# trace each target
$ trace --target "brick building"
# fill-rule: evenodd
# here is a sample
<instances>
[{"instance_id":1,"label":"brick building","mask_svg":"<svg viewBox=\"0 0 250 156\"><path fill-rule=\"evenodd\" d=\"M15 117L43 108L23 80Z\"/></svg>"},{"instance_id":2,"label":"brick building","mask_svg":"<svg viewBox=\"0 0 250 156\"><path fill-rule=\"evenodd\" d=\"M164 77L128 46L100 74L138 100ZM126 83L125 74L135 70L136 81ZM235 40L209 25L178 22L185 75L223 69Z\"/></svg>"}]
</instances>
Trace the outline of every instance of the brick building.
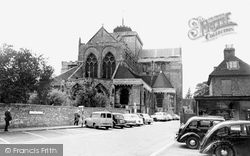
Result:
<instances>
[{"instance_id":1,"label":"brick building","mask_svg":"<svg viewBox=\"0 0 250 156\"><path fill-rule=\"evenodd\" d=\"M56 77L57 85L66 86L67 90L77 90L77 84L87 78L91 78L94 82L98 90L108 97L108 105L113 107L126 108L130 113L136 108L138 112L145 112L151 114L157 111L179 111L178 105L182 98L182 63L181 48L161 49L143 49L143 43L138 34L129 27L123 25L115 28L111 34L102 26L87 43L82 43L80 38L79 41L78 60L75 62L62 62L62 69L63 73ZM71 93L75 91L70 91Z\"/></svg>"},{"instance_id":2,"label":"brick building","mask_svg":"<svg viewBox=\"0 0 250 156\"><path fill-rule=\"evenodd\" d=\"M239 58L235 56L235 50L231 45L227 45L224 51L224 58L222 62L217 66L209 76L208 80L209 90L209 95L197 96L195 98L197 106L197 111L198 115L206 114L211 115L218 115L223 116L227 119L233 119L250 120L250 66Z\"/></svg>"}]
</instances>

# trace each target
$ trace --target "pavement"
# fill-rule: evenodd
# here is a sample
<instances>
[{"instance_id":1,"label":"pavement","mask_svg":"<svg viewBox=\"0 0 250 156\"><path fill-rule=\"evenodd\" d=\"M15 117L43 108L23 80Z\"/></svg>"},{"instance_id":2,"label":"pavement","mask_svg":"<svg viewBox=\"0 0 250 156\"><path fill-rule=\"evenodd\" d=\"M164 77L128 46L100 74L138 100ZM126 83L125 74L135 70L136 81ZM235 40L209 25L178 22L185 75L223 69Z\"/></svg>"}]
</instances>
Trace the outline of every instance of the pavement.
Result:
<instances>
[{"instance_id":1,"label":"pavement","mask_svg":"<svg viewBox=\"0 0 250 156\"><path fill-rule=\"evenodd\" d=\"M41 127L33 127L17 128L9 128L7 133L6 131L5 133L4 129L0 130L0 134L9 133L21 132L30 131L35 131L48 130L63 129L70 129L77 128L81 128L85 127L85 125L81 126L83 125L65 125L67 126L63 125L65 126L57 126Z\"/></svg>"}]
</instances>

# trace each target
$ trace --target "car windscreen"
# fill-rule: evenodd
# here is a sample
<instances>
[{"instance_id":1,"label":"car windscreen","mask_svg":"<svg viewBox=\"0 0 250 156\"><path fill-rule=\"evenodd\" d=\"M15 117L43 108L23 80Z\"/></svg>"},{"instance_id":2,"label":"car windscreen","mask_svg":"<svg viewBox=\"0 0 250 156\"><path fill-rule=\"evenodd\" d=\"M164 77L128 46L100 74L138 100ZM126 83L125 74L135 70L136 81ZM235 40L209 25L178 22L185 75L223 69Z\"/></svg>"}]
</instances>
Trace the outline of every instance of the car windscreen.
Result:
<instances>
[{"instance_id":1,"label":"car windscreen","mask_svg":"<svg viewBox=\"0 0 250 156\"><path fill-rule=\"evenodd\" d=\"M119 114L115 114L115 116L114 114L115 118L119 119L123 119L124 117L123 116Z\"/></svg>"},{"instance_id":2,"label":"car windscreen","mask_svg":"<svg viewBox=\"0 0 250 156\"><path fill-rule=\"evenodd\" d=\"M129 114L124 114L124 116L123 114L124 118L131 118L131 115Z\"/></svg>"}]
</instances>

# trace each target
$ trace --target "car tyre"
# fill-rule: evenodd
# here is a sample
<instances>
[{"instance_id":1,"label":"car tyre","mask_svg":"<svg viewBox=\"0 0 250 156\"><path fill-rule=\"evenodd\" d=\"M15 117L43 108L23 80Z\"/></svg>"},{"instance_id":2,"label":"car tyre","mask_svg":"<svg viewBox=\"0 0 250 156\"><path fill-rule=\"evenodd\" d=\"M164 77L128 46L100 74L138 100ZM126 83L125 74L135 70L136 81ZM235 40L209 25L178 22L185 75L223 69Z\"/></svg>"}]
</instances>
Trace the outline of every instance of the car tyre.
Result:
<instances>
[{"instance_id":1,"label":"car tyre","mask_svg":"<svg viewBox=\"0 0 250 156\"><path fill-rule=\"evenodd\" d=\"M223 155L230 156L235 156L236 154L235 150L233 146L230 142L222 142L218 143L216 146L215 144L214 151L215 156L225 156Z\"/></svg>"},{"instance_id":2,"label":"car tyre","mask_svg":"<svg viewBox=\"0 0 250 156\"><path fill-rule=\"evenodd\" d=\"M97 129L97 125L96 127L95 123L93 123L93 128L96 129Z\"/></svg>"},{"instance_id":3,"label":"car tyre","mask_svg":"<svg viewBox=\"0 0 250 156\"><path fill-rule=\"evenodd\" d=\"M193 149L197 149L199 146L200 145L199 138L194 136L191 136L186 139L186 144L188 148Z\"/></svg>"},{"instance_id":4,"label":"car tyre","mask_svg":"<svg viewBox=\"0 0 250 156\"><path fill-rule=\"evenodd\" d=\"M89 127L87 123L87 121L85 121L85 126L88 127Z\"/></svg>"}]
</instances>

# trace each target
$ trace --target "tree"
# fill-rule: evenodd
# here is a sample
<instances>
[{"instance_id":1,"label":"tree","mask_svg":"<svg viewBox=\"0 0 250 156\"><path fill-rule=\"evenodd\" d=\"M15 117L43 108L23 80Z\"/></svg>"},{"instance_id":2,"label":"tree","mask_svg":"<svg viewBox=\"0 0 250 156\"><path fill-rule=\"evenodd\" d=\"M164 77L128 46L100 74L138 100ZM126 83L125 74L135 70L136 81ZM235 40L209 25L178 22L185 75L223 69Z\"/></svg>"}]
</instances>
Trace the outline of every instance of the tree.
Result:
<instances>
[{"instance_id":1,"label":"tree","mask_svg":"<svg viewBox=\"0 0 250 156\"><path fill-rule=\"evenodd\" d=\"M0 102L5 103L27 103L28 99L29 99L30 93L37 92L39 99L40 103L42 103L46 100L44 98L50 89L50 84L52 81L52 76L54 69L50 66L46 64L46 59L41 55L37 56L31 53L31 51L27 49L21 49L18 51L14 50L12 45L4 44L0 49L0 73L1 77L0 84Z\"/></svg>"},{"instance_id":2,"label":"tree","mask_svg":"<svg viewBox=\"0 0 250 156\"><path fill-rule=\"evenodd\" d=\"M76 94L76 98L75 102L76 106L78 106L82 105L86 107L105 107L107 102L107 97L105 97L102 93L98 93L92 80L86 80L83 84L82 83L80 88L77 92Z\"/></svg>"},{"instance_id":3,"label":"tree","mask_svg":"<svg viewBox=\"0 0 250 156\"><path fill-rule=\"evenodd\" d=\"M187 93L185 97L185 99L192 99L192 96L191 89L189 88Z\"/></svg>"},{"instance_id":4,"label":"tree","mask_svg":"<svg viewBox=\"0 0 250 156\"><path fill-rule=\"evenodd\" d=\"M194 96L200 96L205 95L209 93L209 85L208 87L206 80L205 82L199 83L196 85L196 91L194 92Z\"/></svg>"}]
</instances>

